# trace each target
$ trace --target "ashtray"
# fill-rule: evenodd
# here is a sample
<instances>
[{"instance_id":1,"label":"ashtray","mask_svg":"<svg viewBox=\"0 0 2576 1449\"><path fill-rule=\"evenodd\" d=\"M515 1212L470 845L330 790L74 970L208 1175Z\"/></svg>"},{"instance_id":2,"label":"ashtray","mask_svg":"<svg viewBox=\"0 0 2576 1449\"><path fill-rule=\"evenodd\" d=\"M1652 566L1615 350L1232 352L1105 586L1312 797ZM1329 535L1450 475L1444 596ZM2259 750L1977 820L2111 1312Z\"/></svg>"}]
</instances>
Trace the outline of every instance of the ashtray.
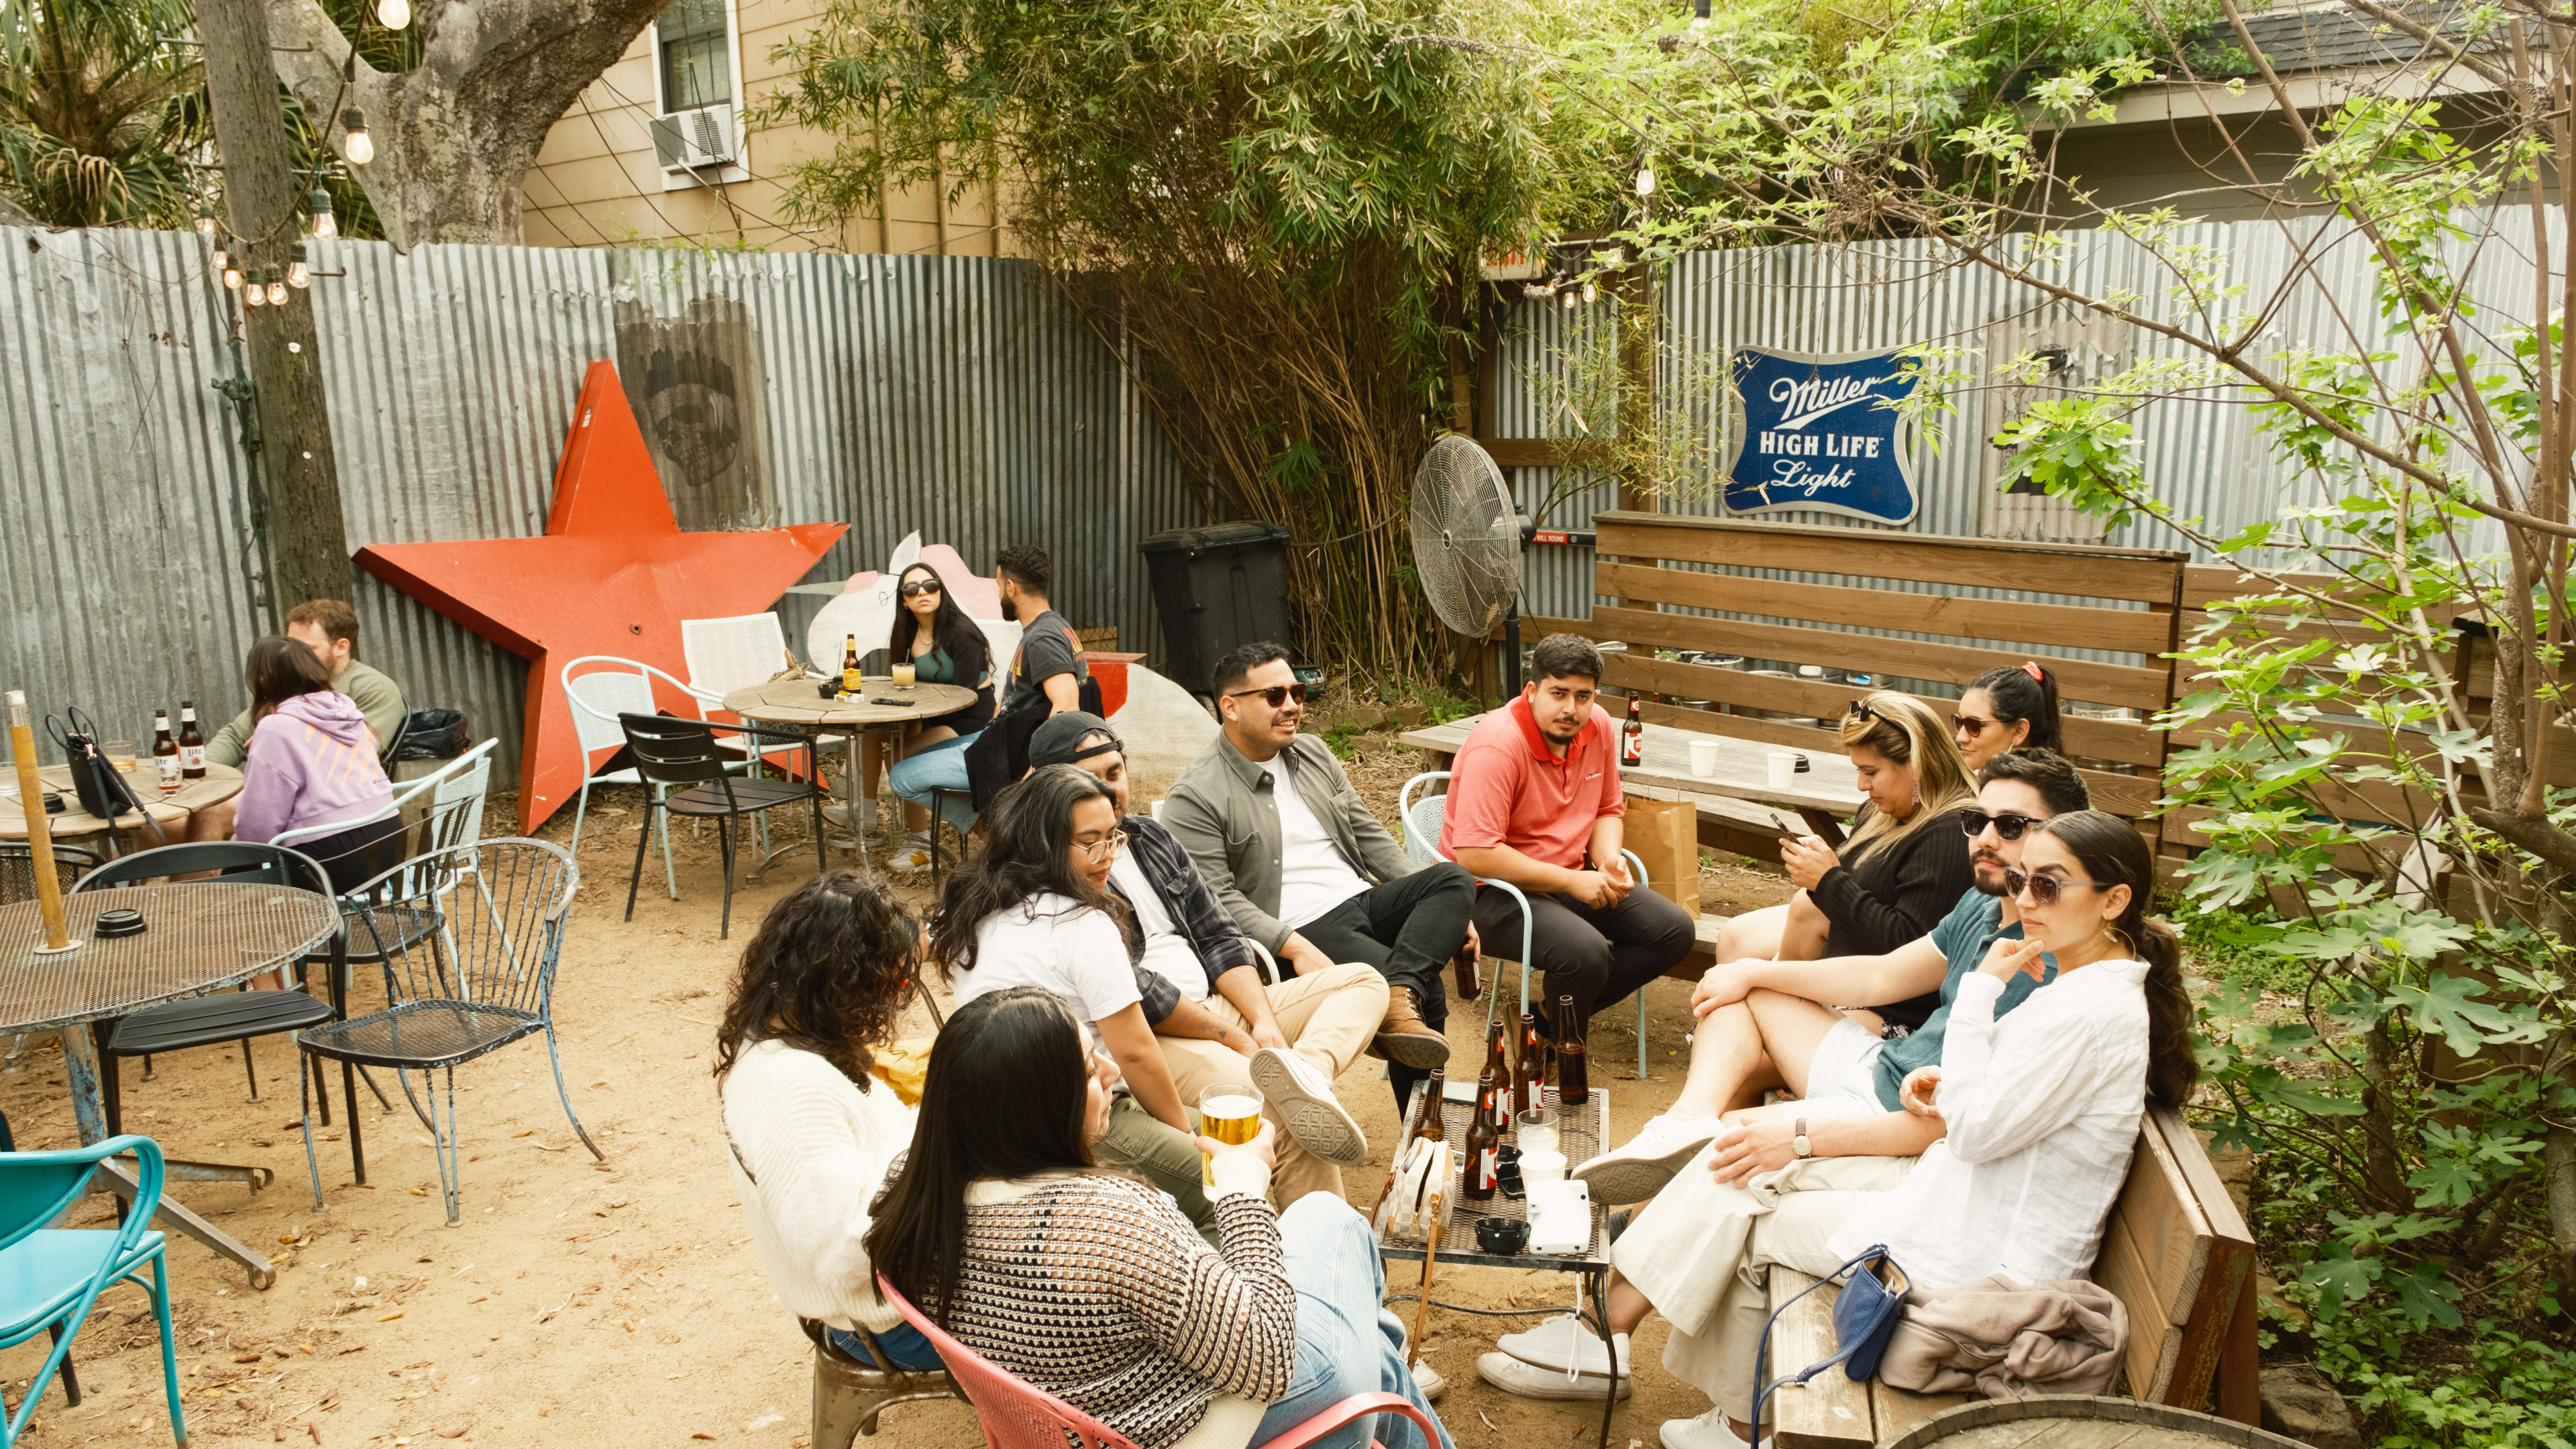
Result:
<instances>
[{"instance_id":1,"label":"ashtray","mask_svg":"<svg viewBox=\"0 0 2576 1449\"><path fill-rule=\"evenodd\" d=\"M835 699L839 692L839 685L834 682L828 682L818 685L818 694L821 699L830 700Z\"/></svg>"},{"instance_id":2,"label":"ashtray","mask_svg":"<svg viewBox=\"0 0 2576 1449\"><path fill-rule=\"evenodd\" d=\"M131 908L116 908L100 912L93 922L93 934L99 938L113 938L140 934L148 928L141 912Z\"/></svg>"},{"instance_id":3,"label":"ashtray","mask_svg":"<svg viewBox=\"0 0 2576 1449\"><path fill-rule=\"evenodd\" d=\"M1487 1216L1476 1223L1476 1237L1480 1248L1487 1253L1502 1255L1516 1255L1524 1250L1529 1240L1530 1226L1525 1220Z\"/></svg>"},{"instance_id":4,"label":"ashtray","mask_svg":"<svg viewBox=\"0 0 2576 1449\"><path fill-rule=\"evenodd\" d=\"M1809 772L1811 768L1810 762L1807 756L1802 753L1799 754L1793 767L1793 772Z\"/></svg>"},{"instance_id":5,"label":"ashtray","mask_svg":"<svg viewBox=\"0 0 2576 1449\"><path fill-rule=\"evenodd\" d=\"M64 800L58 792L48 790L42 793L42 804L45 812L49 815L63 814L67 807Z\"/></svg>"}]
</instances>

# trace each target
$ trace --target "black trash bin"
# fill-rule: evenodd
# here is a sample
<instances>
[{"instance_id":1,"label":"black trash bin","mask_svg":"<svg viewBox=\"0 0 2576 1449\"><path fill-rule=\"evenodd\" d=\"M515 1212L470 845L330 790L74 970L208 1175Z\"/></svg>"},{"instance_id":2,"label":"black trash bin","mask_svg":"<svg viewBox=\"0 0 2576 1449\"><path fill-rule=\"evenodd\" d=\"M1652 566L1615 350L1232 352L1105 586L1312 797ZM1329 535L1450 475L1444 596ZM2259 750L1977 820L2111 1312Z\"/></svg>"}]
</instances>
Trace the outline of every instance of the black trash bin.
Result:
<instances>
[{"instance_id":1,"label":"black trash bin","mask_svg":"<svg viewBox=\"0 0 2576 1449\"><path fill-rule=\"evenodd\" d=\"M1141 541L1165 646L1165 658L1156 662L1162 672L1193 694L1213 695L1213 671L1220 658L1243 643L1266 640L1287 644L1289 632L1285 551L1290 531L1273 523L1241 522L1172 530L1150 535Z\"/></svg>"}]
</instances>

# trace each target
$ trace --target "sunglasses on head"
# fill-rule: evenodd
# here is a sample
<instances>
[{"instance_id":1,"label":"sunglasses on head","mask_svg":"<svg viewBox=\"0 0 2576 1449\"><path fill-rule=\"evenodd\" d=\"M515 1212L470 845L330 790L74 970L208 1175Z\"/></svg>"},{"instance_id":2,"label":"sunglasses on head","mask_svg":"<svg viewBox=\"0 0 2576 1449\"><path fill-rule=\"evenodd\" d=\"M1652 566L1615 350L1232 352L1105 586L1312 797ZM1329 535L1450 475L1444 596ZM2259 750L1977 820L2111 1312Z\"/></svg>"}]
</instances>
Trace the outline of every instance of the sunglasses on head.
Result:
<instances>
[{"instance_id":1,"label":"sunglasses on head","mask_svg":"<svg viewBox=\"0 0 2576 1449\"><path fill-rule=\"evenodd\" d=\"M2008 841L2019 841L2029 827L2039 822L2037 818L2009 812L1990 815L1975 811L1967 811L1960 816L1966 836L1974 838L1991 825L2001 840Z\"/></svg>"},{"instance_id":2,"label":"sunglasses on head","mask_svg":"<svg viewBox=\"0 0 2576 1449\"><path fill-rule=\"evenodd\" d=\"M1865 719L1884 722L1885 717L1859 699L1853 699L1847 705L1846 718Z\"/></svg>"},{"instance_id":3,"label":"sunglasses on head","mask_svg":"<svg viewBox=\"0 0 2576 1449\"><path fill-rule=\"evenodd\" d=\"M2027 889L2034 903L2043 907L2055 906L2061 900L2063 891L2071 888L2108 889L2099 883L2029 873L2018 867L2008 867L2003 875L2008 894L2017 898Z\"/></svg>"},{"instance_id":4,"label":"sunglasses on head","mask_svg":"<svg viewBox=\"0 0 2576 1449\"><path fill-rule=\"evenodd\" d=\"M1264 688L1237 691L1225 697L1236 698L1256 696L1262 698L1267 706L1275 710L1282 707L1283 701L1292 700L1302 705L1308 698L1308 687L1303 682Z\"/></svg>"},{"instance_id":5,"label":"sunglasses on head","mask_svg":"<svg viewBox=\"0 0 2576 1449\"><path fill-rule=\"evenodd\" d=\"M899 586L899 595L906 598L941 592L940 584L927 580L913 580Z\"/></svg>"}]
</instances>

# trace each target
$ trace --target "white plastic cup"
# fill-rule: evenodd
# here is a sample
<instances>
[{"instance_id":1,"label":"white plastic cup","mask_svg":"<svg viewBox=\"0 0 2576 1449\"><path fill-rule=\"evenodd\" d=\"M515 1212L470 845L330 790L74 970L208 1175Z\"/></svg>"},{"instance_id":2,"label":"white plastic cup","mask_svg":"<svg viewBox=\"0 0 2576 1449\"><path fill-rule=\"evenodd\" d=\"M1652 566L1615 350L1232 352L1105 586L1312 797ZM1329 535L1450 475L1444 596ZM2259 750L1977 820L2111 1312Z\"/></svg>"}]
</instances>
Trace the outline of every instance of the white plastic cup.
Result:
<instances>
[{"instance_id":1,"label":"white plastic cup","mask_svg":"<svg viewBox=\"0 0 2576 1449\"><path fill-rule=\"evenodd\" d=\"M1523 1151L1520 1164L1524 1183L1552 1182L1564 1180L1567 1164L1563 1153L1553 1150Z\"/></svg>"},{"instance_id":2,"label":"white plastic cup","mask_svg":"<svg viewBox=\"0 0 2576 1449\"><path fill-rule=\"evenodd\" d=\"M1689 746L1690 769L1693 776L1700 778L1714 778L1717 772L1720 750L1719 742L1712 740L1692 740Z\"/></svg>"},{"instance_id":3,"label":"white plastic cup","mask_svg":"<svg viewBox=\"0 0 2576 1449\"><path fill-rule=\"evenodd\" d=\"M1164 801L1159 799L1152 802L1149 808L1150 816L1155 822L1159 823Z\"/></svg>"},{"instance_id":4,"label":"white plastic cup","mask_svg":"<svg viewBox=\"0 0 2576 1449\"><path fill-rule=\"evenodd\" d=\"M1776 790L1785 790L1792 787L1799 754L1792 750L1771 750L1766 755L1769 785Z\"/></svg>"}]
</instances>

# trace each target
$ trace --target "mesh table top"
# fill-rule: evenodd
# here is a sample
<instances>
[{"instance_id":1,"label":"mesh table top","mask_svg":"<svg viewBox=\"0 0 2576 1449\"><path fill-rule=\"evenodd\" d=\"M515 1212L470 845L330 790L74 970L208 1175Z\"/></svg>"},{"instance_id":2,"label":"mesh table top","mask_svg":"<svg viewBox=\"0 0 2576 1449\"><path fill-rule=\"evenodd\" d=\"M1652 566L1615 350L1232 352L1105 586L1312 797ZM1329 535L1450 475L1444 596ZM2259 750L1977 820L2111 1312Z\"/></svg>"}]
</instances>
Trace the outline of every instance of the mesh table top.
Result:
<instances>
[{"instance_id":1,"label":"mesh table top","mask_svg":"<svg viewBox=\"0 0 2576 1449\"><path fill-rule=\"evenodd\" d=\"M1486 1253L1477 1245L1476 1221L1487 1216L1526 1221L1526 1200L1508 1197L1499 1190L1488 1200L1469 1201L1458 1198L1463 1174L1463 1146L1474 1109L1473 1102L1444 1101L1442 1120L1452 1160L1443 1190L1444 1200L1453 1203L1438 1252L1440 1263L1581 1271L1600 1269L1608 1265L1607 1216L1598 1204L1593 1208L1592 1239L1588 1252L1576 1256ZM1607 1091L1594 1087L1582 1105L1569 1111L1561 1105L1556 1087L1544 1088L1544 1104L1558 1109L1559 1149L1570 1166L1603 1152L1608 1130ZM1424 1255L1422 1244L1379 1238L1383 1257L1418 1262ZM1411 1145L1413 1135L1408 1129L1391 1160L1400 1162Z\"/></svg>"},{"instance_id":2,"label":"mesh table top","mask_svg":"<svg viewBox=\"0 0 2576 1449\"><path fill-rule=\"evenodd\" d=\"M39 905L30 902L0 907L0 1032L36 1031L126 1014L146 1006L217 990L298 958L327 941L339 922L334 903L320 894L277 885L208 880L154 884L67 894L63 899L72 937L85 944L63 955L37 954L45 939ZM147 928L134 936L98 939L92 925L99 914L120 907L141 912Z\"/></svg>"}]
</instances>

